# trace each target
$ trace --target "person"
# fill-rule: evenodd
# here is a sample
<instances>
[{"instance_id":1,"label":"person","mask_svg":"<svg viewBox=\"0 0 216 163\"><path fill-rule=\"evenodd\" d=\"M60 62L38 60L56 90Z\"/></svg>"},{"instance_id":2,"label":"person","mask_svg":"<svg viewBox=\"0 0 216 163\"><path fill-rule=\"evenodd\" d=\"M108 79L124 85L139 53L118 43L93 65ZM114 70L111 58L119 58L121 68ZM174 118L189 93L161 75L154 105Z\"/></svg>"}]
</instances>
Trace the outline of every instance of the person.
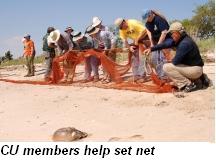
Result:
<instances>
[{"instance_id":1,"label":"person","mask_svg":"<svg viewBox=\"0 0 216 163\"><path fill-rule=\"evenodd\" d=\"M26 64L28 71L26 75L24 76L26 77L30 77L35 75L34 72L35 74L34 62L35 52L35 48L34 43L30 38L32 37L28 34L27 33L24 37L25 40L23 40L24 48L23 56L24 56L26 60Z\"/></svg>"},{"instance_id":2,"label":"person","mask_svg":"<svg viewBox=\"0 0 216 163\"><path fill-rule=\"evenodd\" d=\"M198 84L197 86L195 82L198 78L205 82L206 76L203 72L203 69L204 63L201 57L200 52L197 45L192 39L186 32L183 26L180 22L175 22L171 24L169 31L171 35L172 39L166 39L163 43L159 44L156 45L144 51L144 52L148 54L152 51L159 50L166 48L176 48L176 54L172 61L172 63L165 63L163 67L163 69L165 73L174 83L173 83L180 91L189 92L194 91L198 89Z\"/></svg>"},{"instance_id":3,"label":"person","mask_svg":"<svg viewBox=\"0 0 216 163\"><path fill-rule=\"evenodd\" d=\"M72 50L74 45L73 46L72 36L72 32L75 31L71 28L73 27L67 27L63 33L62 34L62 35L67 42L67 43L69 46L69 50Z\"/></svg>"},{"instance_id":4,"label":"person","mask_svg":"<svg viewBox=\"0 0 216 163\"><path fill-rule=\"evenodd\" d=\"M102 20L98 17L94 16L96 17L93 17L92 22L92 27L98 28L102 31L108 31L108 27L103 25L102 22Z\"/></svg>"},{"instance_id":5,"label":"person","mask_svg":"<svg viewBox=\"0 0 216 163\"><path fill-rule=\"evenodd\" d=\"M66 53L70 50L70 44L69 44L67 39L64 36L64 34L61 34L59 30L55 29L57 30L52 31L50 34L47 39L48 41L48 46L52 48L56 48L58 52L60 55L64 55ZM69 62L65 60L63 62L63 69L65 74L64 77L64 82L68 82L68 83L72 82L72 75L70 75L72 70L73 64L72 62Z\"/></svg>"},{"instance_id":6,"label":"person","mask_svg":"<svg viewBox=\"0 0 216 163\"><path fill-rule=\"evenodd\" d=\"M171 36L168 33L169 28L169 24L165 17L156 11L146 9L148 10L143 10L142 16L142 20L146 22L145 25L148 36L150 40L151 46L151 47L155 45L155 44L159 44L163 42L165 39L166 38Z\"/></svg>"},{"instance_id":7,"label":"person","mask_svg":"<svg viewBox=\"0 0 216 163\"><path fill-rule=\"evenodd\" d=\"M99 80L99 74L98 69L99 63L99 59L94 56L90 56L85 58L85 68L84 83L89 82L93 80L93 82L98 82ZM95 48L95 45L93 39L87 35L85 35L80 32L75 32L73 36L73 41L75 44L75 50L84 50L91 49ZM93 79L91 76L92 70L93 72Z\"/></svg>"},{"instance_id":8,"label":"person","mask_svg":"<svg viewBox=\"0 0 216 163\"><path fill-rule=\"evenodd\" d=\"M132 70L134 78L134 81L145 82L146 80L146 75L147 75L144 68L146 67L145 64L145 58L142 54L140 50L141 49L139 45L138 47L138 42L143 42L144 40L148 40L148 38L147 33L145 28L140 21L138 21L134 19L128 19L118 18L115 20L115 24L119 29L119 33L120 37L123 41L124 47L128 48L133 54L132 61ZM129 39L130 39L133 41L132 45L129 45L128 40ZM141 36L143 37L142 40L137 40L141 38ZM144 43L145 46L149 46L148 45Z\"/></svg>"},{"instance_id":9,"label":"person","mask_svg":"<svg viewBox=\"0 0 216 163\"><path fill-rule=\"evenodd\" d=\"M105 54L114 62L116 62L116 53L113 49L117 48L116 47L116 42L117 38L116 37L112 32L107 29L109 28L103 25L102 24L102 20L101 20L97 17L93 17L92 24L92 26L93 28L89 27L89 31L90 30L94 28L97 29L98 28L99 30L97 34L95 36L95 40L96 38L99 42L99 48L105 50L106 52ZM106 84L107 83L111 82L111 78L109 74L103 69L103 76L102 83Z\"/></svg>"},{"instance_id":10,"label":"person","mask_svg":"<svg viewBox=\"0 0 216 163\"><path fill-rule=\"evenodd\" d=\"M142 17L142 21L145 22L146 22L145 25L148 36L150 40L151 47L157 44L159 44L163 42L166 38L170 38L171 37L169 33L168 32L169 28L169 24L165 17L158 12L153 10L145 9L147 10L143 10ZM158 76L162 79L165 78L165 75L162 68L164 63L165 63L169 60L170 60L169 52L168 50L164 50L162 51L154 51L151 55L151 59L153 67L154 66Z\"/></svg>"},{"instance_id":11,"label":"person","mask_svg":"<svg viewBox=\"0 0 216 163\"><path fill-rule=\"evenodd\" d=\"M51 47L48 46L48 41L47 39L50 33L56 29L53 27L48 27L46 35L43 38L43 48L42 46L43 53L45 57L46 69L45 75L44 77L45 81L48 81L52 78L50 78L52 66L52 62L55 56L55 48Z\"/></svg>"}]
</instances>

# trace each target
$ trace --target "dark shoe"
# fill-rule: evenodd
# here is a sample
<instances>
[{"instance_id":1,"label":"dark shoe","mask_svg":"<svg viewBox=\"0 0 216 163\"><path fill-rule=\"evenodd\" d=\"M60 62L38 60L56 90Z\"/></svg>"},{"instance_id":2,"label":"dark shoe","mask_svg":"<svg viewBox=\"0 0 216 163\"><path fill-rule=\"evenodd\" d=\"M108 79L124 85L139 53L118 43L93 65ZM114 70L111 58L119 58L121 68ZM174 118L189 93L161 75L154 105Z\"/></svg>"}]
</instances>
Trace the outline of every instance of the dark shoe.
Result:
<instances>
[{"instance_id":1,"label":"dark shoe","mask_svg":"<svg viewBox=\"0 0 216 163\"><path fill-rule=\"evenodd\" d=\"M198 89L196 84L192 83L188 85L187 85L180 90L182 90L186 93L190 92L195 91Z\"/></svg>"},{"instance_id":2,"label":"dark shoe","mask_svg":"<svg viewBox=\"0 0 216 163\"><path fill-rule=\"evenodd\" d=\"M206 74L203 73L200 78L202 82L202 85L204 89L209 87L211 85L211 81Z\"/></svg>"},{"instance_id":3,"label":"dark shoe","mask_svg":"<svg viewBox=\"0 0 216 163\"><path fill-rule=\"evenodd\" d=\"M28 74L23 77L30 77L30 74Z\"/></svg>"}]
</instances>

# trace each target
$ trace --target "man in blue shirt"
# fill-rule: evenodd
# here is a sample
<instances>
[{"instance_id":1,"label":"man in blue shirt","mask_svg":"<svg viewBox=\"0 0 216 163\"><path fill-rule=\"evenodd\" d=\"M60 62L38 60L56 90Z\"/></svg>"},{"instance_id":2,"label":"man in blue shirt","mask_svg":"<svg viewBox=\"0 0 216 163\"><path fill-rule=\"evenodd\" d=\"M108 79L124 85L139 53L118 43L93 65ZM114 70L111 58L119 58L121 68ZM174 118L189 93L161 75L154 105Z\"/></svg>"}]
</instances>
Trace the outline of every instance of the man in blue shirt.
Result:
<instances>
[{"instance_id":1,"label":"man in blue shirt","mask_svg":"<svg viewBox=\"0 0 216 163\"><path fill-rule=\"evenodd\" d=\"M203 79L204 74L203 73L203 69L204 63L202 59L198 48L196 44L187 34L184 29L184 28L180 22L174 22L170 27L169 32L171 33L171 37L173 38L167 39L162 43L154 46L149 49L145 50L145 53L149 54L151 51L160 50L166 48L176 47L176 54L172 61L172 63L168 63L164 64L163 69L169 78L173 81L175 86L177 86L179 90L182 90L186 92L190 92L196 90L197 86L193 81L200 78Z\"/></svg>"}]
</instances>

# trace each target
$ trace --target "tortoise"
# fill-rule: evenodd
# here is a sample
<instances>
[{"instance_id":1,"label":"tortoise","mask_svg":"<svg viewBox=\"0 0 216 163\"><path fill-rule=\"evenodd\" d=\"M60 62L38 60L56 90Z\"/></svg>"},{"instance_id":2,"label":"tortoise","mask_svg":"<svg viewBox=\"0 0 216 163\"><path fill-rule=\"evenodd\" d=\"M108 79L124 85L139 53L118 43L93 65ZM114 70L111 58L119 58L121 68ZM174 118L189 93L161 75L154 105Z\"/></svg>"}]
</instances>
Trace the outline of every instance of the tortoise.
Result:
<instances>
[{"instance_id":1,"label":"tortoise","mask_svg":"<svg viewBox=\"0 0 216 163\"><path fill-rule=\"evenodd\" d=\"M53 142L54 141L58 141L67 142L74 141L87 137L88 135L87 133L80 131L73 127L68 127L64 128L61 128L55 131L52 137Z\"/></svg>"}]
</instances>

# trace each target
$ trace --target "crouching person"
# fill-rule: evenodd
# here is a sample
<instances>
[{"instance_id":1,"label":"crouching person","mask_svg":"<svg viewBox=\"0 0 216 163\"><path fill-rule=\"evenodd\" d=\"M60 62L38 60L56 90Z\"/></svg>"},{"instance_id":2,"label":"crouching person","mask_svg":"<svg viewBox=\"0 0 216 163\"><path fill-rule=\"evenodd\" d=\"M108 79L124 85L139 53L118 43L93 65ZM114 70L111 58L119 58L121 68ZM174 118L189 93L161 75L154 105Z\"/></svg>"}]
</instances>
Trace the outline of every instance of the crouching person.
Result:
<instances>
[{"instance_id":1,"label":"crouching person","mask_svg":"<svg viewBox=\"0 0 216 163\"><path fill-rule=\"evenodd\" d=\"M197 90L199 87L196 83L195 81L199 80L199 79L203 81L203 84L207 85L209 84L205 82L207 77L204 73L203 75L203 69L204 63L201 57L198 47L191 37L187 35L186 30L185 32L184 28L180 22L174 22L170 27L169 31L171 34L172 39L168 39L166 40L162 43L155 46L151 47L151 49L148 49L144 52L148 53L151 51L160 50L165 48L169 48L173 47L176 48L176 54L172 61L172 63L168 63L164 64L163 69L166 75L172 80L174 85L180 90L185 92L189 92Z\"/></svg>"},{"instance_id":2,"label":"crouching person","mask_svg":"<svg viewBox=\"0 0 216 163\"><path fill-rule=\"evenodd\" d=\"M94 56L90 56L85 58L85 69L84 82L89 82L93 80L95 82L99 81L99 72L98 74L99 59ZM80 50L93 49L94 47L94 42L92 38L88 36L83 34L80 32L75 32L73 36L73 41L75 44L75 48L73 49ZM93 72L93 79L91 76L92 70Z\"/></svg>"}]
</instances>

